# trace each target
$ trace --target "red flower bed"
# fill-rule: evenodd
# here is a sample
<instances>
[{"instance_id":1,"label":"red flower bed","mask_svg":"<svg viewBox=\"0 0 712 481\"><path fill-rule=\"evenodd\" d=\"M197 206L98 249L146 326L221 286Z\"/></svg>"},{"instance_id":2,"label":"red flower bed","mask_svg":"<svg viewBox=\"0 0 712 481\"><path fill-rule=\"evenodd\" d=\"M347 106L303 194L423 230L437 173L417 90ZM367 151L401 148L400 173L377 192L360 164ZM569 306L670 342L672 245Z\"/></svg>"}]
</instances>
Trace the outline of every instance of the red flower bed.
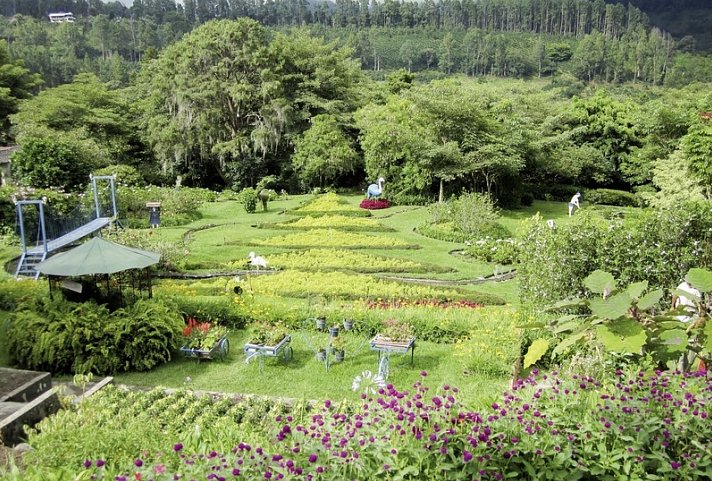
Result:
<instances>
[{"instance_id":1,"label":"red flower bed","mask_svg":"<svg viewBox=\"0 0 712 481\"><path fill-rule=\"evenodd\" d=\"M387 301L383 300L375 301L370 301L366 303L366 307L370 309L386 309L410 307L416 307L465 308L480 308L485 306L480 303L464 300L451 301L430 299L420 299L418 300L401 300Z\"/></svg>"},{"instance_id":2,"label":"red flower bed","mask_svg":"<svg viewBox=\"0 0 712 481\"><path fill-rule=\"evenodd\" d=\"M391 205L391 201L384 199L365 199L360 203L360 207L364 209L372 210L389 208Z\"/></svg>"}]
</instances>

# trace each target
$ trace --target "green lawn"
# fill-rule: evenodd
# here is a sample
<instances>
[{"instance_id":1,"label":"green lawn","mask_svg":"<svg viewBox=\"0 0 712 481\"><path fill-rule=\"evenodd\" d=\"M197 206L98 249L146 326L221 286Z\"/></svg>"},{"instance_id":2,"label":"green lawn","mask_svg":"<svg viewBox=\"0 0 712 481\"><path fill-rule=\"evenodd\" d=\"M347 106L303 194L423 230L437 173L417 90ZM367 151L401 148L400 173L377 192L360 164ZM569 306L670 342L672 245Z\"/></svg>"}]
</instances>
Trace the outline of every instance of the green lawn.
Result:
<instances>
[{"instance_id":1,"label":"green lawn","mask_svg":"<svg viewBox=\"0 0 712 481\"><path fill-rule=\"evenodd\" d=\"M351 390L354 377L366 370L376 372L378 368L377 352L369 350L368 338L347 334L347 352L345 360L339 364L332 361L327 371L325 363L316 359L316 346L326 343L327 334L318 335L314 332L292 332L293 358L289 363L280 358L264 358L264 370L260 372L258 359L246 364L243 347L249 336L244 330L230 333L230 354L226 360L204 361L179 357L168 364L146 373L130 373L116 376L117 382L135 385L177 387L188 386L192 389L259 394L293 398L326 399L356 399L356 394ZM460 386L463 398L475 404L492 402L507 384L508 380L500 377L493 378L477 373L464 373L459 357L453 355L453 345L417 342L412 366L409 355L391 355L391 374L387 381L404 388L419 380L421 371L427 371L428 376L440 383Z\"/></svg>"}]
</instances>

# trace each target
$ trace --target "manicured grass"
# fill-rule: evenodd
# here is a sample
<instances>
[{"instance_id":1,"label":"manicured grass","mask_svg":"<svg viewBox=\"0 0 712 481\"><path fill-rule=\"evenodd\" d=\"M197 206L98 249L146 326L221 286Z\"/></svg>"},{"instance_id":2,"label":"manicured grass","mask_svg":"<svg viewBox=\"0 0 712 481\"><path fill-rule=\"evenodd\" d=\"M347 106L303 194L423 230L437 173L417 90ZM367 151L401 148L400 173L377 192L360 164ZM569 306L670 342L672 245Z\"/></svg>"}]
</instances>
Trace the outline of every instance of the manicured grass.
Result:
<instances>
[{"instance_id":1,"label":"manicured grass","mask_svg":"<svg viewBox=\"0 0 712 481\"><path fill-rule=\"evenodd\" d=\"M327 372L324 362L316 360L316 347L327 343L327 333L305 332L292 333L293 359L289 362L276 358L264 358L264 372L260 372L258 359L246 364L242 348L249 337L246 331L235 331L230 334L230 354L226 360L204 361L179 357L170 363L148 372L116 375L116 382L143 386L188 387L192 389L231 392L250 393L294 398L327 399L356 399L357 395L352 390L352 382L355 376L366 370L376 372L378 368L377 353L369 349L368 338L351 333L347 334L347 354L344 362L331 364ZM456 385L462 389L462 398L475 405L483 405L492 402L509 381L503 378L493 378L478 374L464 374L460 359L453 355L453 345L417 342L412 366L410 362L410 355L391 355L391 374L388 381L398 386L410 386L419 379L422 370L427 371L430 377L442 384Z\"/></svg>"}]
</instances>

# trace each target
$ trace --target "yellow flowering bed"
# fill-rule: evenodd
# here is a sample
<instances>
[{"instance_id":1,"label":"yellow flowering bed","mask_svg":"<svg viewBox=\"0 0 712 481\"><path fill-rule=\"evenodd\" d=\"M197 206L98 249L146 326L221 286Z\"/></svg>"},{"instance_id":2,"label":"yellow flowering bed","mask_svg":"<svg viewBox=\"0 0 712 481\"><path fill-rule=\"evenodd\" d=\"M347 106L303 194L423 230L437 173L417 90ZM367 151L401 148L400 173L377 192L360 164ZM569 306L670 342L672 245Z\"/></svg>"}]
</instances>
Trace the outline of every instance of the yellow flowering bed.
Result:
<instances>
[{"instance_id":1,"label":"yellow flowering bed","mask_svg":"<svg viewBox=\"0 0 712 481\"><path fill-rule=\"evenodd\" d=\"M456 341L454 350L455 356L461 359L466 373L473 375L483 375L492 377L511 376L516 362L520 355L521 343L521 336L516 311L510 307L486 307L471 315L471 323L469 338Z\"/></svg>"},{"instance_id":2,"label":"yellow flowering bed","mask_svg":"<svg viewBox=\"0 0 712 481\"><path fill-rule=\"evenodd\" d=\"M302 230L332 228L341 230L362 231L392 231L395 230L382 224L373 219L349 216L337 214L337 215L312 216L310 215L294 220L272 224L263 224L259 227L274 229L287 229Z\"/></svg>"},{"instance_id":3,"label":"yellow flowering bed","mask_svg":"<svg viewBox=\"0 0 712 481\"><path fill-rule=\"evenodd\" d=\"M306 204L290 212L297 215L329 215L337 214L349 216L362 216L367 217L371 215L369 210L359 208L358 206L351 205L334 193L329 193L318 196Z\"/></svg>"},{"instance_id":4,"label":"yellow flowering bed","mask_svg":"<svg viewBox=\"0 0 712 481\"><path fill-rule=\"evenodd\" d=\"M320 247L324 248L335 247L354 249L364 248L375 249L415 249L421 247L415 244L409 244L393 237L379 236L339 231L334 229L313 229L313 230L272 237L260 240L252 240L249 245L299 248Z\"/></svg>"},{"instance_id":5,"label":"yellow flowering bed","mask_svg":"<svg viewBox=\"0 0 712 481\"><path fill-rule=\"evenodd\" d=\"M463 298L462 294L456 290L411 284L403 284L374 278L366 275L350 274L339 272L316 272L306 275L301 271L291 270L272 275L255 277L250 281L255 293L293 297L300 297L317 296L329 299L351 299L368 298L395 299L428 299Z\"/></svg>"},{"instance_id":6,"label":"yellow flowering bed","mask_svg":"<svg viewBox=\"0 0 712 481\"><path fill-rule=\"evenodd\" d=\"M323 271L346 270L365 273L382 272L443 272L449 270L440 266L423 264L409 260L373 255L355 251L340 249L310 249L305 251L291 252L271 255L269 259L272 267L283 269L295 269L305 271Z\"/></svg>"}]
</instances>

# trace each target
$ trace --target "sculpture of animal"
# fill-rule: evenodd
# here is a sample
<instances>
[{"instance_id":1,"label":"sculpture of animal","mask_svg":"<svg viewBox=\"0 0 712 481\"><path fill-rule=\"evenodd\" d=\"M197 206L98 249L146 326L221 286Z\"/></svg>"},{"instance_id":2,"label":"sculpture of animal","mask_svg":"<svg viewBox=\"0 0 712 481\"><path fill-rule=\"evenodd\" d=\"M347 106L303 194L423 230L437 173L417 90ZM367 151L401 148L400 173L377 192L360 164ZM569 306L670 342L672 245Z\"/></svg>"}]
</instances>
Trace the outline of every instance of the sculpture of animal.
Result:
<instances>
[{"instance_id":1,"label":"sculpture of animal","mask_svg":"<svg viewBox=\"0 0 712 481\"><path fill-rule=\"evenodd\" d=\"M258 256L253 252L249 252L248 257L250 260L250 265L256 267L257 271L258 270L262 267L266 269L268 268L268 262L262 256Z\"/></svg>"},{"instance_id":2,"label":"sculpture of animal","mask_svg":"<svg viewBox=\"0 0 712 481\"><path fill-rule=\"evenodd\" d=\"M377 182L377 184L369 184L367 191L367 198L369 199L376 198L380 197L383 191L383 184L386 180L382 177L380 177Z\"/></svg>"}]
</instances>

